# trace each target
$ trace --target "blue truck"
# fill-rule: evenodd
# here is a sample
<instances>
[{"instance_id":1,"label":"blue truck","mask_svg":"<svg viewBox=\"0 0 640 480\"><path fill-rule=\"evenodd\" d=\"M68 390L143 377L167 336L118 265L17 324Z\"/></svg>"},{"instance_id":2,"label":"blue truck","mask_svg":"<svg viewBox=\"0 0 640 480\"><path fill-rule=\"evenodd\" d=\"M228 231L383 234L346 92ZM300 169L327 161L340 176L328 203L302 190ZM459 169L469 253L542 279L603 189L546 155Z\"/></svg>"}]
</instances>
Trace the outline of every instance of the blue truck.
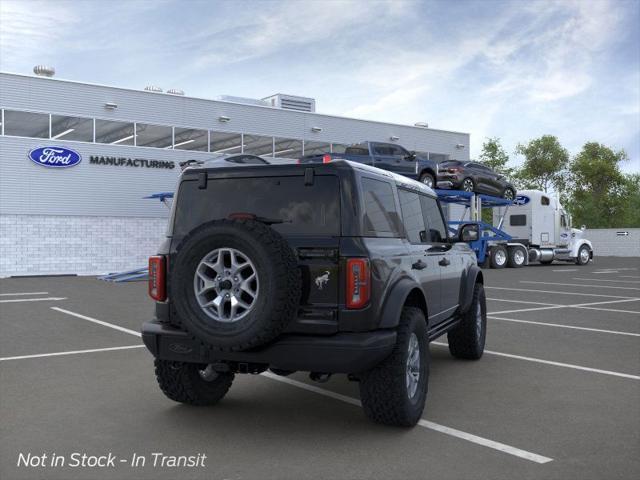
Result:
<instances>
[{"instance_id":1,"label":"blue truck","mask_svg":"<svg viewBox=\"0 0 640 480\"><path fill-rule=\"evenodd\" d=\"M366 141L361 143L348 146L343 153L321 153L302 157L298 163L326 163L336 160L348 160L369 165L397 173L418 180L431 188L435 188L438 171L438 166L436 162L396 144L391 143L373 142Z\"/></svg>"}]
</instances>

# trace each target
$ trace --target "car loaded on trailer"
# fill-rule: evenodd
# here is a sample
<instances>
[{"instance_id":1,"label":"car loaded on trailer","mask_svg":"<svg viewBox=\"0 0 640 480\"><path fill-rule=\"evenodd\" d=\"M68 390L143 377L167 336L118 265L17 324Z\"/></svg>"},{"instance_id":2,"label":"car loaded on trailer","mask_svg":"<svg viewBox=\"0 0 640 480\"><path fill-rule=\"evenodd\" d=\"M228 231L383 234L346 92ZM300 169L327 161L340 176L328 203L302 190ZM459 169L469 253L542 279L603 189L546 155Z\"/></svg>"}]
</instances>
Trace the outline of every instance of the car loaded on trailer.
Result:
<instances>
[{"instance_id":1,"label":"car loaded on trailer","mask_svg":"<svg viewBox=\"0 0 640 480\"><path fill-rule=\"evenodd\" d=\"M195 405L212 405L224 397L237 374L270 371L281 376L305 370L313 380L324 381L333 373L347 374L349 379L358 382L364 411L372 420L391 425L413 426L421 418L427 393L429 370L429 341L447 333L450 351L456 358L479 359L483 353L486 331L486 306L482 273L476 264L475 255L465 242L468 230L462 225L459 238L451 240L435 193L422 183L379 169L343 160L324 164L300 165L253 165L217 168L198 165L183 171L172 209L168 236L149 264L149 293L156 302L155 318L142 326L142 340L155 357L155 373L162 392L174 401Z\"/></svg>"},{"instance_id":2,"label":"car loaded on trailer","mask_svg":"<svg viewBox=\"0 0 640 480\"><path fill-rule=\"evenodd\" d=\"M469 161L447 160L440 163L437 178L439 188L448 187L452 189L486 194L512 200L516 198L516 188L507 180L505 176L480 163Z\"/></svg>"},{"instance_id":3,"label":"car loaded on trailer","mask_svg":"<svg viewBox=\"0 0 640 480\"><path fill-rule=\"evenodd\" d=\"M377 142L363 142L346 147L344 153L324 153L305 156L300 159L298 163L326 163L336 160L347 160L372 166L393 172L419 181L433 189L436 185L438 170L438 163L429 159L424 155L419 155L396 144Z\"/></svg>"}]
</instances>

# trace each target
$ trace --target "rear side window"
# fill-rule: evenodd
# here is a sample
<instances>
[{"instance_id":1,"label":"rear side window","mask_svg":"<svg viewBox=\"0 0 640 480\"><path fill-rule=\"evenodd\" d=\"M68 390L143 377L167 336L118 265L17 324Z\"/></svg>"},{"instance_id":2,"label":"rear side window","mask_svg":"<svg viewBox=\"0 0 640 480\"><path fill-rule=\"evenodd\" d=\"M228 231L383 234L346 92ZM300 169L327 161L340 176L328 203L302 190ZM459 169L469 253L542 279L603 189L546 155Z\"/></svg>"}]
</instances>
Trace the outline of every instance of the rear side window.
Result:
<instances>
[{"instance_id":1,"label":"rear side window","mask_svg":"<svg viewBox=\"0 0 640 480\"><path fill-rule=\"evenodd\" d=\"M386 182L369 178L362 178L361 182L365 209L364 222L364 230L369 233L378 234L384 234L381 236L390 236L398 234L399 216L396 208L393 191L391 184Z\"/></svg>"},{"instance_id":2,"label":"rear side window","mask_svg":"<svg viewBox=\"0 0 640 480\"><path fill-rule=\"evenodd\" d=\"M368 156L369 154L368 144L359 144L357 145L352 145L346 148L345 150L345 154L350 155L363 155Z\"/></svg>"},{"instance_id":3,"label":"rear side window","mask_svg":"<svg viewBox=\"0 0 640 480\"><path fill-rule=\"evenodd\" d=\"M273 229L284 235L309 235L336 236L340 235L340 195L338 177L331 175L326 176L316 175L313 185L304 185L304 176L282 177L236 178L209 179L206 189L198 189L197 181L182 181L179 191L175 211L174 234L180 236L185 235L195 228L210 221L227 218L234 213L246 213L274 221L281 221L271 225Z\"/></svg>"},{"instance_id":4,"label":"rear side window","mask_svg":"<svg viewBox=\"0 0 640 480\"><path fill-rule=\"evenodd\" d=\"M446 241L448 237L447 232L441 212L436 200L431 197L420 195L425 224L427 229L427 242L433 242L438 243Z\"/></svg>"},{"instance_id":5,"label":"rear side window","mask_svg":"<svg viewBox=\"0 0 640 480\"><path fill-rule=\"evenodd\" d=\"M412 192L402 189L398 189L404 227L407 234L407 239L412 243L422 243L424 236L425 224L421 206L420 197L417 193Z\"/></svg>"},{"instance_id":6,"label":"rear side window","mask_svg":"<svg viewBox=\"0 0 640 480\"><path fill-rule=\"evenodd\" d=\"M526 215L521 214L519 215L511 215L510 218L510 226L525 226L526 224Z\"/></svg>"}]
</instances>

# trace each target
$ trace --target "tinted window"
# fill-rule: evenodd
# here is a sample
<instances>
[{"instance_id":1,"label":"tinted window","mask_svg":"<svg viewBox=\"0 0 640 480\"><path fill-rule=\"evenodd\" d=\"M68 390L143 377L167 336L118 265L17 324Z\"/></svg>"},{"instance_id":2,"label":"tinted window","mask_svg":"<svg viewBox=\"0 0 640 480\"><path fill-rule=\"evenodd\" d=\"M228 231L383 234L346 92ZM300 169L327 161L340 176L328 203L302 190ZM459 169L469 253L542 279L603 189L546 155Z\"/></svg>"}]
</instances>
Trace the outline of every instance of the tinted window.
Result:
<instances>
[{"instance_id":1,"label":"tinted window","mask_svg":"<svg viewBox=\"0 0 640 480\"><path fill-rule=\"evenodd\" d=\"M398 189L403 221L408 240L412 243L422 243L421 232L426 231L425 226L424 219L421 207L420 196L416 193L407 191L402 189Z\"/></svg>"},{"instance_id":2,"label":"tinted window","mask_svg":"<svg viewBox=\"0 0 640 480\"><path fill-rule=\"evenodd\" d=\"M210 134L210 151L213 153L219 153L232 154L241 153L243 145L242 140L242 135L234 133L216 132L212 131Z\"/></svg>"},{"instance_id":3,"label":"tinted window","mask_svg":"<svg viewBox=\"0 0 640 480\"><path fill-rule=\"evenodd\" d=\"M548 206L546 205L550 205L550 199L548 197L542 196L541 199L541 205Z\"/></svg>"},{"instance_id":4,"label":"tinted window","mask_svg":"<svg viewBox=\"0 0 640 480\"><path fill-rule=\"evenodd\" d=\"M369 154L369 149L367 144L356 144L358 145L353 145L349 146L345 149L344 153L348 155L364 155L368 156ZM336 145L333 145L334 150L332 150L336 153L340 153L335 150Z\"/></svg>"},{"instance_id":5,"label":"tinted window","mask_svg":"<svg viewBox=\"0 0 640 480\"><path fill-rule=\"evenodd\" d=\"M49 115L36 113L4 110L4 135L42 138L49 138Z\"/></svg>"},{"instance_id":6,"label":"tinted window","mask_svg":"<svg viewBox=\"0 0 640 480\"><path fill-rule=\"evenodd\" d=\"M431 242L444 242L448 237L446 228L437 202L434 198L420 195L425 224L427 229L427 237L426 241Z\"/></svg>"},{"instance_id":7,"label":"tinted window","mask_svg":"<svg viewBox=\"0 0 640 480\"><path fill-rule=\"evenodd\" d=\"M398 217L395 204L392 186L388 183L383 181L366 178L362 178L362 186L365 209L364 225L365 231L373 233L397 233Z\"/></svg>"},{"instance_id":8,"label":"tinted window","mask_svg":"<svg viewBox=\"0 0 640 480\"><path fill-rule=\"evenodd\" d=\"M95 141L99 143L125 145L134 145L134 124L132 123L116 121L95 119L96 140Z\"/></svg>"},{"instance_id":9,"label":"tinted window","mask_svg":"<svg viewBox=\"0 0 640 480\"><path fill-rule=\"evenodd\" d=\"M401 157L405 158L404 157L408 155L409 155L408 151L403 148L404 147L396 146L388 146L391 155Z\"/></svg>"},{"instance_id":10,"label":"tinted window","mask_svg":"<svg viewBox=\"0 0 640 480\"><path fill-rule=\"evenodd\" d=\"M240 155L236 156L232 156L225 159L229 162L241 164L267 164L267 161L257 156L251 155Z\"/></svg>"},{"instance_id":11,"label":"tinted window","mask_svg":"<svg viewBox=\"0 0 640 480\"><path fill-rule=\"evenodd\" d=\"M511 215L510 218L510 226L525 226L526 224L526 215L520 214L522 215Z\"/></svg>"},{"instance_id":12,"label":"tinted window","mask_svg":"<svg viewBox=\"0 0 640 480\"><path fill-rule=\"evenodd\" d=\"M51 124L51 139L57 139L78 141L89 142L93 142L93 119L89 118L84 118L56 115L52 115Z\"/></svg>"},{"instance_id":13,"label":"tinted window","mask_svg":"<svg viewBox=\"0 0 640 480\"><path fill-rule=\"evenodd\" d=\"M185 150L191 150L207 152L208 150L208 132L205 130L182 128L176 127L174 131L175 138L174 139L174 149Z\"/></svg>"},{"instance_id":14,"label":"tinted window","mask_svg":"<svg viewBox=\"0 0 640 480\"><path fill-rule=\"evenodd\" d=\"M305 186L303 176L287 177L233 178L219 179L209 179L207 189L198 189L198 181L182 182L176 202L174 233L180 236L209 221L226 218L233 213L247 213L266 218L283 221L272 225L273 229L283 234L308 235L340 235L340 197L337 177L316 175L312 186Z\"/></svg>"},{"instance_id":15,"label":"tinted window","mask_svg":"<svg viewBox=\"0 0 640 480\"><path fill-rule=\"evenodd\" d=\"M276 137L274 140L274 144L275 148L273 155L274 157L291 158L301 158L303 151L303 141L294 139L280 138Z\"/></svg>"},{"instance_id":16,"label":"tinted window","mask_svg":"<svg viewBox=\"0 0 640 480\"><path fill-rule=\"evenodd\" d=\"M160 148L171 148L173 144L173 132L171 127L157 125L137 123L136 126L136 145L140 146Z\"/></svg>"},{"instance_id":17,"label":"tinted window","mask_svg":"<svg viewBox=\"0 0 640 480\"><path fill-rule=\"evenodd\" d=\"M463 163L462 162L455 160L447 160L440 163L440 167L446 168L447 167L456 167L461 165Z\"/></svg>"},{"instance_id":18,"label":"tinted window","mask_svg":"<svg viewBox=\"0 0 640 480\"><path fill-rule=\"evenodd\" d=\"M255 135L243 135L244 143L243 153L247 153L257 155L273 156L273 138ZM287 149L283 147L283 151ZM230 153L236 153L235 151Z\"/></svg>"},{"instance_id":19,"label":"tinted window","mask_svg":"<svg viewBox=\"0 0 640 480\"><path fill-rule=\"evenodd\" d=\"M373 150L376 155L386 156L389 155L393 155L394 150L392 146L384 145L379 145L377 144L373 146Z\"/></svg>"}]
</instances>

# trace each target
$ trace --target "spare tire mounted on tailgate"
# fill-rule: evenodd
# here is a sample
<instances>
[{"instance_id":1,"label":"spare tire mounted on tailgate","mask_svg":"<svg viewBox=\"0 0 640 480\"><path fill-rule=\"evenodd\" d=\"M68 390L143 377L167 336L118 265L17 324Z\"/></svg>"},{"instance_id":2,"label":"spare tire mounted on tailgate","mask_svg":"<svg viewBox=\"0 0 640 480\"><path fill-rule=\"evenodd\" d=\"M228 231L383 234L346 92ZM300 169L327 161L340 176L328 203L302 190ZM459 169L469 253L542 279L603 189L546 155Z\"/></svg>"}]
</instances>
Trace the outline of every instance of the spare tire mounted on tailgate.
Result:
<instances>
[{"instance_id":1,"label":"spare tire mounted on tailgate","mask_svg":"<svg viewBox=\"0 0 640 480\"><path fill-rule=\"evenodd\" d=\"M284 238L267 225L259 222L247 220L218 220L201 226L189 234L179 246L176 259L171 267L171 296L178 314L185 329L217 350L234 351L246 349L266 343L280 334L296 314L301 290L301 283L295 255Z\"/></svg>"}]
</instances>

